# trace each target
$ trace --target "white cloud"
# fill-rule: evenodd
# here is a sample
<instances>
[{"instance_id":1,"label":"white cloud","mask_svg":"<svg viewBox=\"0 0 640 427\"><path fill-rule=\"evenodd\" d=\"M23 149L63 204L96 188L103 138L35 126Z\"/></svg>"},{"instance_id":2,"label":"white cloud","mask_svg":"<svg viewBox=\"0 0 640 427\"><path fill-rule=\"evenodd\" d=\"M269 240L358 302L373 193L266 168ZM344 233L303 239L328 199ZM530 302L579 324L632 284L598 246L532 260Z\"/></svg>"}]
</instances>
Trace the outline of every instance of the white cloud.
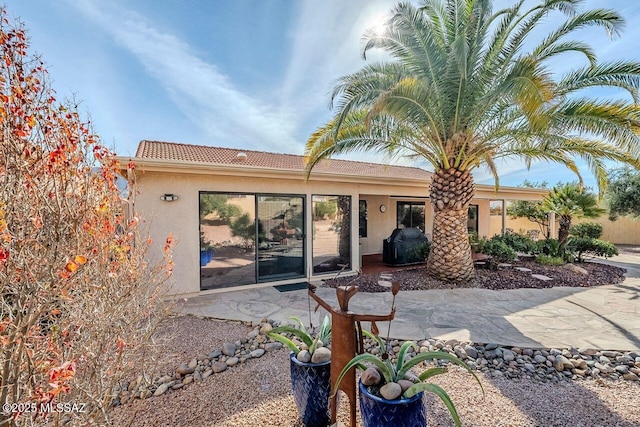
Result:
<instances>
[{"instance_id":1,"label":"white cloud","mask_svg":"<svg viewBox=\"0 0 640 427\"><path fill-rule=\"evenodd\" d=\"M396 2L388 0L352 0L347 2L342 0L329 0L320 2L305 1L298 21L292 32L294 38L291 59L282 84L282 103L296 105L296 110L308 115L317 113L320 108L328 111L327 102L335 81L341 76L358 70L364 63L360 56L360 40L364 30L375 23L375 18L389 11ZM368 61L377 60L374 53ZM318 120L317 126L323 124L322 120Z\"/></svg>"},{"instance_id":2,"label":"white cloud","mask_svg":"<svg viewBox=\"0 0 640 427\"><path fill-rule=\"evenodd\" d=\"M189 45L172 34L161 31L136 12L106 4L87 0L76 3L85 14L94 21L121 46L133 54L143 65L147 73L156 79L168 93L180 111L209 137L212 145L235 145L281 152L281 146L291 150L297 143L292 136L294 127L289 112L254 98L235 87L233 81L215 66L200 59Z\"/></svg>"}]
</instances>

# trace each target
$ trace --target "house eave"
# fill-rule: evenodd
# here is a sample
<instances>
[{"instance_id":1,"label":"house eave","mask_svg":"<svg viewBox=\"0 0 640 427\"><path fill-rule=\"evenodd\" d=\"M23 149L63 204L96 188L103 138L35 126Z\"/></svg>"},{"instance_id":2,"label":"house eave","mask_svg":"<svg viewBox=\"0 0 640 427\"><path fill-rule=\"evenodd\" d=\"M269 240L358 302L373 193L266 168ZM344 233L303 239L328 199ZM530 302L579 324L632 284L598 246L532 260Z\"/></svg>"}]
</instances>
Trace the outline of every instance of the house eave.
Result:
<instances>
[{"instance_id":1,"label":"house eave","mask_svg":"<svg viewBox=\"0 0 640 427\"><path fill-rule=\"evenodd\" d=\"M174 173L205 175L216 175L246 177L291 179L296 180L305 180L305 171L254 166L218 164L199 162L172 160L166 160L118 156L115 158L119 162L121 170L126 170L129 163L134 162L136 171L149 172ZM429 184L429 180L407 177L395 177L363 176L322 172L312 172L309 181L326 182L372 183L370 182L387 183L394 181L401 181L403 185L423 188Z\"/></svg>"}]
</instances>

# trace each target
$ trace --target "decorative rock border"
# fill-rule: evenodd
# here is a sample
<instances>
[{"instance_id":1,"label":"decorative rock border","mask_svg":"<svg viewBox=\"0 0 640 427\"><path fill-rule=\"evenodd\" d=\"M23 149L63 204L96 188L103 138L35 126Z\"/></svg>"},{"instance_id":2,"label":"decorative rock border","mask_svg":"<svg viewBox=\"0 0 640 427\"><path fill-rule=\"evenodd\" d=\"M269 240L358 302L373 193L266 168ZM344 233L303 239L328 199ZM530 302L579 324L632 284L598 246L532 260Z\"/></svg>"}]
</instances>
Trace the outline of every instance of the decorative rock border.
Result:
<instances>
[{"instance_id":1,"label":"decorative rock border","mask_svg":"<svg viewBox=\"0 0 640 427\"><path fill-rule=\"evenodd\" d=\"M427 339L418 342L419 352L442 351L459 356L472 370L482 372L496 378L527 378L539 381L551 381L555 382L591 378L608 378L612 380L640 381L640 353L603 350L589 348L547 349L537 349L501 346L495 343L481 344L447 340ZM222 347L207 354L202 354L178 366L172 373L152 378L141 375L135 380L121 384L114 392L112 406L128 403L135 399L144 399L158 396L187 387L190 383L199 383L214 375L255 358L259 358L267 352L279 350L283 347L281 343L271 340L266 334L274 327L279 326L279 322L262 318L261 322L243 322L248 326L253 326L253 330L244 338L233 342L225 342ZM365 338L365 349L373 355L381 351L371 339ZM404 340L392 340L390 344L393 354L391 358L397 360L397 355ZM440 360L438 364L445 365L449 362ZM416 352L409 352L407 357L413 356Z\"/></svg>"},{"instance_id":2,"label":"decorative rock border","mask_svg":"<svg viewBox=\"0 0 640 427\"><path fill-rule=\"evenodd\" d=\"M280 324L276 321L265 319L260 322L242 322L247 326L253 326L253 330L244 338L233 342L225 342L221 349L216 349L207 354L200 354L186 363L179 365L173 372L161 376L157 376L152 379L145 375L138 376L136 380L120 384L114 392L111 405L115 406L128 403L135 399L143 399L159 396L169 392L181 389L193 383L199 383L211 376L225 371L229 368L246 362L251 359L262 357L266 352L275 351L281 349L283 345L270 339L266 334L274 327Z\"/></svg>"},{"instance_id":3,"label":"decorative rock border","mask_svg":"<svg viewBox=\"0 0 640 427\"><path fill-rule=\"evenodd\" d=\"M607 378L614 380L640 381L640 353L603 350L597 350L592 348L544 349L537 349L501 346L495 343L482 344L461 342L454 340L444 340L428 339L418 342L420 352L443 351L458 356L472 369L497 377L512 379L517 378L528 378L541 381L550 381L577 380L589 378ZM394 340L390 343L394 352L392 359L396 358L403 341ZM373 353L379 351L376 344L367 340L364 348ZM439 364L446 365L447 361L439 361ZM406 356L411 357L415 352Z\"/></svg>"}]
</instances>

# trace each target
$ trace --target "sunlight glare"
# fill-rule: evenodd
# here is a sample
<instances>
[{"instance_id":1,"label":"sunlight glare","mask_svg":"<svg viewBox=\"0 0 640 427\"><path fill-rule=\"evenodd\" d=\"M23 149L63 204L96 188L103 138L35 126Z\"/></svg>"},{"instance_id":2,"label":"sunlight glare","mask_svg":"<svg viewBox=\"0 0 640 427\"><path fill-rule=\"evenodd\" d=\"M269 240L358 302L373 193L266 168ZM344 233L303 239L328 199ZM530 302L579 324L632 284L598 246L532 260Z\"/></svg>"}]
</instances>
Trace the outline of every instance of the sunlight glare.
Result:
<instances>
[{"instance_id":1,"label":"sunlight glare","mask_svg":"<svg viewBox=\"0 0 640 427\"><path fill-rule=\"evenodd\" d=\"M387 27L386 23L388 18L386 13L382 13L375 16L369 22L368 28L377 36L382 35L385 31Z\"/></svg>"}]
</instances>

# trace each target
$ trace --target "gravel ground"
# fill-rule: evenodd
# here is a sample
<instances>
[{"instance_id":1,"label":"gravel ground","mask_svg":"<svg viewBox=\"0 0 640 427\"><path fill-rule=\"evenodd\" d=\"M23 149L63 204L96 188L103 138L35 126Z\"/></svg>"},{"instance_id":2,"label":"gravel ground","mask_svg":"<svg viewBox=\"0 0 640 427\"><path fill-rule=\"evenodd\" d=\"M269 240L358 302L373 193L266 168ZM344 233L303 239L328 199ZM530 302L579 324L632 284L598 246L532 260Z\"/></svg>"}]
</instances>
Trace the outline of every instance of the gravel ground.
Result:
<instances>
[{"instance_id":1,"label":"gravel ground","mask_svg":"<svg viewBox=\"0 0 640 427\"><path fill-rule=\"evenodd\" d=\"M624 280L625 269L614 266L593 262L575 264L587 270L589 274L585 275L576 273L563 266L551 266L539 264L533 261L512 262L512 267L499 270L476 269L476 277L473 281L454 286L458 288L465 287L498 290L528 288L545 288L562 286L573 287L588 287L619 283ZM421 266L414 268L391 271L392 280L400 282L401 290L451 289L453 284L426 275L426 266ZM356 278L350 277L340 277L336 279L329 279L324 282L325 286L334 287L344 285L348 283L359 285L359 292L388 292L391 288L378 285L380 278L380 273L374 274L363 274ZM553 281L543 281L532 277L531 274L540 274L553 278ZM530 273L518 271L514 267L523 267L532 270Z\"/></svg>"},{"instance_id":2,"label":"gravel ground","mask_svg":"<svg viewBox=\"0 0 640 427\"><path fill-rule=\"evenodd\" d=\"M548 383L529 380L513 380L497 379L478 374L486 393L484 399L479 387L466 372L454 366L448 374L438 377L435 381L446 389L457 407L464 426L546 426L608 426L631 427L640 425L640 408L638 404L640 384L626 381L588 380ZM109 410L114 426L216 426L227 427L250 426L301 426L290 390L288 350L283 349L271 352L208 378L203 382L154 398L136 401ZM245 336L250 329L239 323L200 319L190 316L171 318L161 330L163 352L167 357L166 363L182 363L201 353L220 347L224 341L234 341ZM453 426L446 408L432 396L428 396L429 426ZM342 405L338 420L348 423L347 407Z\"/></svg>"}]
</instances>

